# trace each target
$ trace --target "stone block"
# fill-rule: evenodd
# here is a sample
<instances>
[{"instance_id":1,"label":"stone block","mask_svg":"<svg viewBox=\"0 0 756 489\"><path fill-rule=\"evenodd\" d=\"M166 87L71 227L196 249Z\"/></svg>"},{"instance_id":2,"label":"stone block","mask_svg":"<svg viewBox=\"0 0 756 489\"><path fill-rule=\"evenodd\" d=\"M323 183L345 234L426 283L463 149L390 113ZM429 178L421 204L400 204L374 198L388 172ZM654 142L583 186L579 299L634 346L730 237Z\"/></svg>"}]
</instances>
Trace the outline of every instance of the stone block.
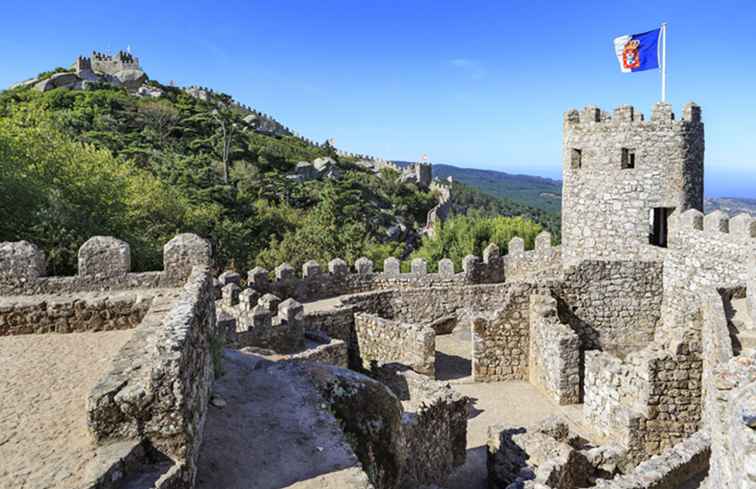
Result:
<instances>
[{"instance_id":1,"label":"stone block","mask_svg":"<svg viewBox=\"0 0 756 489\"><path fill-rule=\"evenodd\" d=\"M438 266L439 273L443 275L454 275L455 271L454 268L454 264L452 260L446 258L439 261Z\"/></svg>"},{"instance_id":2,"label":"stone block","mask_svg":"<svg viewBox=\"0 0 756 489\"><path fill-rule=\"evenodd\" d=\"M580 121L580 114L576 109L572 109L564 113L563 120L564 123L567 124L579 123Z\"/></svg>"},{"instance_id":3,"label":"stone block","mask_svg":"<svg viewBox=\"0 0 756 489\"><path fill-rule=\"evenodd\" d=\"M277 296L270 293L266 293L260 298L258 302L258 306L261 306L271 313L277 313L278 307L282 300Z\"/></svg>"},{"instance_id":4,"label":"stone block","mask_svg":"<svg viewBox=\"0 0 756 489\"><path fill-rule=\"evenodd\" d=\"M328 265L329 272L332 274L348 274L349 270L348 264L343 260L339 258L335 258L330 261Z\"/></svg>"},{"instance_id":5,"label":"stone block","mask_svg":"<svg viewBox=\"0 0 756 489\"><path fill-rule=\"evenodd\" d=\"M193 267L197 266L204 267L208 267L212 266L211 246L208 241L194 234L189 233L185 233L176 236L165 245L163 253L164 257L164 268L166 275L176 280L185 280L189 275Z\"/></svg>"},{"instance_id":6,"label":"stone block","mask_svg":"<svg viewBox=\"0 0 756 489\"><path fill-rule=\"evenodd\" d=\"M630 122L634 121L634 107L629 105L624 105L614 109L612 120L618 122Z\"/></svg>"},{"instance_id":7,"label":"stone block","mask_svg":"<svg viewBox=\"0 0 756 489\"><path fill-rule=\"evenodd\" d=\"M729 216L722 211L718 210L704 216L704 231L718 233L729 233Z\"/></svg>"},{"instance_id":8,"label":"stone block","mask_svg":"<svg viewBox=\"0 0 756 489\"><path fill-rule=\"evenodd\" d=\"M552 234L546 231L543 231L537 235L535 239L535 250L543 250L548 249L552 247Z\"/></svg>"},{"instance_id":9,"label":"stone block","mask_svg":"<svg viewBox=\"0 0 756 489\"><path fill-rule=\"evenodd\" d=\"M241 285L241 277L239 273L231 271L225 271L219 275L218 279L222 287L228 284L233 283L237 285Z\"/></svg>"},{"instance_id":10,"label":"stone block","mask_svg":"<svg viewBox=\"0 0 756 489\"><path fill-rule=\"evenodd\" d=\"M317 261L311 260L303 264L302 272L303 278L309 278L314 277L320 275L321 271L320 266Z\"/></svg>"},{"instance_id":11,"label":"stone block","mask_svg":"<svg viewBox=\"0 0 756 489\"><path fill-rule=\"evenodd\" d=\"M44 253L34 244L26 241L20 241L16 242L4 242L0 243L0 282L7 283L16 283L32 281L46 274L46 261Z\"/></svg>"},{"instance_id":12,"label":"stone block","mask_svg":"<svg viewBox=\"0 0 756 489\"><path fill-rule=\"evenodd\" d=\"M679 219L680 225L684 228L688 229L703 230L704 217L702 212L696 209L688 209L680 215Z\"/></svg>"},{"instance_id":13,"label":"stone block","mask_svg":"<svg viewBox=\"0 0 756 489\"><path fill-rule=\"evenodd\" d=\"M365 257L361 257L355 261L355 268L358 274L369 274L373 272L373 262L369 259Z\"/></svg>"},{"instance_id":14,"label":"stone block","mask_svg":"<svg viewBox=\"0 0 756 489\"><path fill-rule=\"evenodd\" d=\"M262 290L266 288L269 284L269 271L264 268L257 266L248 272L248 285Z\"/></svg>"},{"instance_id":15,"label":"stone block","mask_svg":"<svg viewBox=\"0 0 756 489\"><path fill-rule=\"evenodd\" d=\"M292 266L287 263L283 263L276 267L274 271L276 279L280 281L292 279L296 278L295 270Z\"/></svg>"},{"instance_id":16,"label":"stone block","mask_svg":"<svg viewBox=\"0 0 756 489\"><path fill-rule=\"evenodd\" d=\"M651 117L652 121L656 121L661 122L666 121L670 121L674 120L674 115L671 104L663 102L657 102L652 109L652 115Z\"/></svg>"},{"instance_id":17,"label":"stone block","mask_svg":"<svg viewBox=\"0 0 756 489\"><path fill-rule=\"evenodd\" d=\"M411 263L411 272L415 274L427 274L427 264L425 260L421 258L414 258Z\"/></svg>"},{"instance_id":18,"label":"stone block","mask_svg":"<svg viewBox=\"0 0 756 489\"><path fill-rule=\"evenodd\" d=\"M269 308L264 305L260 304L252 310L250 314L251 318L251 322L250 326L256 330L269 329L272 325L272 317Z\"/></svg>"},{"instance_id":19,"label":"stone block","mask_svg":"<svg viewBox=\"0 0 756 489\"><path fill-rule=\"evenodd\" d=\"M463 270L466 273L470 273L474 272L476 266L479 261L479 257L472 255L468 255L464 257L462 264Z\"/></svg>"},{"instance_id":20,"label":"stone block","mask_svg":"<svg viewBox=\"0 0 756 489\"><path fill-rule=\"evenodd\" d=\"M700 123L702 118L701 109L698 105L691 101L686 104L683 109L683 119L689 122Z\"/></svg>"},{"instance_id":21,"label":"stone block","mask_svg":"<svg viewBox=\"0 0 756 489\"><path fill-rule=\"evenodd\" d=\"M231 307L236 306L239 302L240 294L241 290L239 286L232 282L222 287L222 301L223 305L227 307Z\"/></svg>"},{"instance_id":22,"label":"stone block","mask_svg":"<svg viewBox=\"0 0 756 489\"><path fill-rule=\"evenodd\" d=\"M80 248L78 254L78 272L80 276L101 278L116 277L126 275L130 270L130 248L127 242L111 237L99 236L95 236L86 241Z\"/></svg>"},{"instance_id":23,"label":"stone block","mask_svg":"<svg viewBox=\"0 0 756 489\"><path fill-rule=\"evenodd\" d=\"M243 311L251 311L255 307L257 303L260 298L260 294L255 290L251 288L246 288L240 292L239 297L239 304Z\"/></svg>"},{"instance_id":24,"label":"stone block","mask_svg":"<svg viewBox=\"0 0 756 489\"><path fill-rule=\"evenodd\" d=\"M742 238L756 238L756 220L749 213L742 213L730 219L729 224L729 229L731 234Z\"/></svg>"},{"instance_id":25,"label":"stone block","mask_svg":"<svg viewBox=\"0 0 756 489\"><path fill-rule=\"evenodd\" d=\"M519 237L514 237L509 241L508 246L508 254L514 256L518 256L523 254L525 250L525 243L523 239Z\"/></svg>"},{"instance_id":26,"label":"stone block","mask_svg":"<svg viewBox=\"0 0 756 489\"><path fill-rule=\"evenodd\" d=\"M277 311L279 319L289 322L294 321L301 321L303 318L303 305L292 298L290 298L277 305Z\"/></svg>"},{"instance_id":27,"label":"stone block","mask_svg":"<svg viewBox=\"0 0 756 489\"><path fill-rule=\"evenodd\" d=\"M400 260L394 257L389 257L384 260L383 272L388 275L396 275L400 274Z\"/></svg>"},{"instance_id":28,"label":"stone block","mask_svg":"<svg viewBox=\"0 0 756 489\"><path fill-rule=\"evenodd\" d=\"M601 119L601 112L599 108L595 106L588 105L584 107L584 108L580 115L580 123L599 122Z\"/></svg>"},{"instance_id":29,"label":"stone block","mask_svg":"<svg viewBox=\"0 0 756 489\"><path fill-rule=\"evenodd\" d=\"M498 246L494 243L489 243L489 245L484 249L483 254L483 262L487 264L500 257L500 251Z\"/></svg>"}]
</instances>

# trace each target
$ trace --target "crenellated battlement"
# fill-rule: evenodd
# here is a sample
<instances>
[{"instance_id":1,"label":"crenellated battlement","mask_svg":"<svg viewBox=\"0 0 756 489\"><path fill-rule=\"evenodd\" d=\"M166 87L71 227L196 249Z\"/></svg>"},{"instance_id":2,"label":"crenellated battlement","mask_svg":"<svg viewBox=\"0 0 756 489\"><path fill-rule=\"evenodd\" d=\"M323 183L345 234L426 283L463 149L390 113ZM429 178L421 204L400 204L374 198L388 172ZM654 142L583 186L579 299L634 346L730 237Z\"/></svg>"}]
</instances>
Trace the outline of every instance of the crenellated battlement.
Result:
<instances>
[{"instance_id":1,"label":"crenellated battlement","mask_svg":"<svg viewBox=\"0 0 756 489\"><path fill-rule=\"evenodd\" d=\"M25 241L0 243L0 295L25 295L100 290L111 290L173 286L181 285L188 277L194 266L211 266L211 251L209 242L193 234L179 234L163 247L164 270L159 272L131 273L130 247L126 242L112 237L98 236L92 237L80 247L78 255L78 272L76 276L50 277L46 276L46 258L44 252L32 243Z\"/></svg>"},{"instance_id":2,"label":"crenellated battlement","mask_svg":"<svg viewBox=\"0 0 756 489\"><path fill-rule=\"evenodd\" d=\"M564 113L564 125L572 127L581 125L594 126L601 124L614 125L633 123L638 125L666 123L673 122L679 125L686 123L701 123L701 108L693 102L689 102L683 107L681 119L676 119L671 104L660 102L652 107L650 120L646 120L644 114L638 111L631 105L623 105L614 109L611 113L593 105L587 105L582 110L572 109Z\"/></svg>"},{"instance_id":3,"label":"crenellated battlement","mask_svg":"<svg viewBox=\"0 0 756 489\"><path fill-rule=\"evenodd\" d=\"M746 246L756 246L756 218L745 212L731 218L723 211L717 210L705 215L697 209L689 209L678 216L673 222L672 232L679 234L694 231L699 231L706 235L722 239L730 239L736 243L741 243Z\"/></svg>"}]
</instances>

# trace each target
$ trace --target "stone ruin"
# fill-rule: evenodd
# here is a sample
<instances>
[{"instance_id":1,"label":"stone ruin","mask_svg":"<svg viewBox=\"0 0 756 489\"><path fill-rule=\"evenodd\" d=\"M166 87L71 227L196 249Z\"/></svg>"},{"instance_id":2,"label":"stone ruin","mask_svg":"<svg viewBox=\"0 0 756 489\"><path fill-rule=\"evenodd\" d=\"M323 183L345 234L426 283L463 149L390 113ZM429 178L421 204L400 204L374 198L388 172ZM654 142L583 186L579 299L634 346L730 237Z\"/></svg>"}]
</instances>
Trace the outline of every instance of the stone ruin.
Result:
<instances>
[{"instance_id":1,"label":"stone ruin","mask_svg":"<svg viewBox=\"0 0 756 489\"><path fill-rule=\"evenodd\" d=\"M0 450L3 469L0 484L4 487L128 487L134 480L160 479L162 488L192 485L213 372L212 348L217 334L209 243L193 234L181 234L164 246L164 271L131 274L129 244L111 237L93 237L79 248L77 276L46 277L45 255L33 244L25 241L0 244L0 348L4 355L2 397L10 402L0 402L3 415L2 430L10 443ZM35 404L13 407L24 399ZM44 432L60 426L61 434ZM59 365L65 365L71 370L58 372ZM31 367L35 377L25 377ZM21 418L9 420L9 412Z\"/></svg>"},{"instance_id":2,"label":"stone ruin","mask_svg":"<svg viewBox=\"0 0 756 489\"><path fill-rule=\"evenodd\" d=\"M451 260L441 260L433 274L424 260L412 260L410 273L401 272L399 259L389 258L379 267L365 257L350 265L337 258L324 265L309 260L299 272L285 263L270 271L257 267L243 276L230 270L210 279L208 248L199 238L185 236L166 245L165 272L129 274L128 245L111 238L95 238L82 247L77 277L44 277L44 256L26 242L0 245L0 289L3 299L0 340L133 330L133 335L114 357L109 371L89 390L86 412L98 471L80 487L324 487L389 489L422 488L708 488L740 489L756 485L756 220L748 215L702 214L703 126L699 107L689 103L678 121L667 104L657 104L649 121L628 106L609 114L593 107L564 115L563 244L555 247L548 232L538 235L534 250L526 250L522 238L511 239L506 256L492 243L480 257L467 256L458 271ZM217 359L217 378L209 374Z\"/></svg>"}]
</instances>

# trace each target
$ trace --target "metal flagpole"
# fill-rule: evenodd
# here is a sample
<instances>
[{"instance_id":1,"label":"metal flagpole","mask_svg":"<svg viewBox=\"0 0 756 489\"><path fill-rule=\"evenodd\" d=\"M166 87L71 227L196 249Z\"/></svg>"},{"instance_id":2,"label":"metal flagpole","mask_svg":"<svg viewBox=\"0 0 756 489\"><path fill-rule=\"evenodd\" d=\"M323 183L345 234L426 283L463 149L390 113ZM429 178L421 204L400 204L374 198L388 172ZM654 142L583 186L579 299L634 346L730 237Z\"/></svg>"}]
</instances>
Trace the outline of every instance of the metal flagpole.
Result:
<instances>
[{"instance_id":1,"label":"metal flagpole","mask_svg":"<svg viewBox=\"0 0 756 489\"><path fill-rule=\"evenodd\" d=\"M661 38L662 44L661 49L662 53L661 66L661 101L664 102L666 101L666 45L667 27L667 23L661 23Z\"/></svg>"}]
</instances>

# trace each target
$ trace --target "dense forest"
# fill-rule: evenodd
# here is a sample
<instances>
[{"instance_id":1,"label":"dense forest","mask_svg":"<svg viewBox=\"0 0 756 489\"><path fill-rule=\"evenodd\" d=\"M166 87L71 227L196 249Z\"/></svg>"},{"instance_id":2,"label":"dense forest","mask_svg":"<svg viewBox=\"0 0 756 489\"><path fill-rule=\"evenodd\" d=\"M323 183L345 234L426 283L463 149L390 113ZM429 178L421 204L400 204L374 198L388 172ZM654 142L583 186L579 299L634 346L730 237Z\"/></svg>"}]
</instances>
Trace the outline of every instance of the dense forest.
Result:
<instances>
[{"instance_id":1,"label":"dense forest","mask_svg":"<svg viewBox=\"0 0 756 489\"><path fill-rule=\"evenodd\" d=\"M435 259L440 247L417 234L437 197L411 182L400 182L397 172L386 170L376 173L357 164L353 158L339 157L328 144L317 145L296 136L262 134L248 123L249 110L234 104L228 95L215 93L207 100L196 99L182 89L151 83L164 92L159 98L131 96L124 90L101 84L89 90L56 89L41 93L26 86L0 92L0 205L5 215L0 224L0 241L29 240L41 246L48 255L50 274L74 273L78 247L92 235L112 235L128 241L132 248L132 261L136 270L160 269L162 245L178 232L195 232L212 240L218 267L244 270L259 264L270 269L285 261L297 267L310 258L325 262L338 255L350 262L363 255L379 262L389 256L426 256ZM510 225L491 217L523 215L558 235L558 218L542 211L492 197L455 183L452 202L455 214L469 214L468 220L491 222L469 226L489 227L496 237L512 234L500 230ZM306 180L290 178L298 162L330 156L339 170L335 176ZM529 235L540 226L512 222L512 228ZM443 229L459 229L456 219ZM400 234L387 232L391 227L402 229Z\"/></svg>"}]
</instances>

